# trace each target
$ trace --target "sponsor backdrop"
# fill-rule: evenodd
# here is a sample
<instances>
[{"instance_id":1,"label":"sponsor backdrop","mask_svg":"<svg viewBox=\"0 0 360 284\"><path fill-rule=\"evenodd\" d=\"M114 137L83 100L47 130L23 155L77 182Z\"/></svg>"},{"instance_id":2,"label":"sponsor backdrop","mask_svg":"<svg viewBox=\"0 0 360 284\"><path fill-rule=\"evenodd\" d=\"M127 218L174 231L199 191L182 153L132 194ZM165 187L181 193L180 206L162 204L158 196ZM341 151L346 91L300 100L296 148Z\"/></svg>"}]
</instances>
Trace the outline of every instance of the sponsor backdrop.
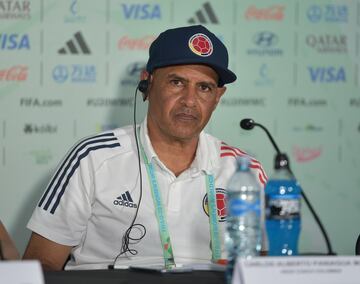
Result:
<instances>
[{"instance_id":1,"label":"sponsor backdrop","mask_svg":"<svg viewBox=\"0 0 360 284\"><path fill-rule=\"evenodd\" d=\"M264 133L259 129L247 132L238 128L241 118L250 117L270 128L281 149L287 152L297 177L322 219L337 252L341 254L353 254L356 238L360 231L360 77L359 67L360 25L360 1L298 0L268 1L238 0L216 1L196 0L188 1L58 0L0 0L0 216L15 240L19 249L23 251L30 233L25 226L56 166L69 148L81 137L132 123L134 93L140 73L147 59L147 49L156 36L166 28L201 23L211 29L229 48L231 69L239 76L237 82L229 87L207 128L209 132L221 138L228 143L246 150L262 161L269 175L272 170L274 151ZM300 252L325 251L323 239L303 202L303 227L300 244ZM138 120L144 116L147 105L138 99Z\"/></svg>"}]
</instances>

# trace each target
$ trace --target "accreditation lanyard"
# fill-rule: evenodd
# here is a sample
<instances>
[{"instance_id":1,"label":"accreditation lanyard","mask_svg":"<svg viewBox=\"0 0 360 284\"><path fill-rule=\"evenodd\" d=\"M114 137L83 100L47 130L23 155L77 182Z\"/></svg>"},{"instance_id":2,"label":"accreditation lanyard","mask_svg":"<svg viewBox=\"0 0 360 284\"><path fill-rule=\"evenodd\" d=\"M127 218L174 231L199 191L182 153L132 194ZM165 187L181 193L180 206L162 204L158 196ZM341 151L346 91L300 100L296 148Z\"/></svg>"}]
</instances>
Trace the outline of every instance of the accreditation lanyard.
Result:
<instances>
[{"instance_id":1,"label":"accreditation lanyard","mask_svg":"<svg viewBox=\"0 0 360 284\"><path fill-rule=\"evenodd\" d=\"M157 219L159 227L160 236L165 264L165 269L170 269L176 266L173 253L166 217L157 179L155 173L154 167L152 162L148 160L141 143L140 144L141 151L146 167L149 180ZM213 175L206 175L206 186L208 198L209 217L210 227L212 258L212 262L217 262L221 257L221 252L220 235L218 225L217 209L215 187L214 179Z\"/></svg>"}]
</instances>

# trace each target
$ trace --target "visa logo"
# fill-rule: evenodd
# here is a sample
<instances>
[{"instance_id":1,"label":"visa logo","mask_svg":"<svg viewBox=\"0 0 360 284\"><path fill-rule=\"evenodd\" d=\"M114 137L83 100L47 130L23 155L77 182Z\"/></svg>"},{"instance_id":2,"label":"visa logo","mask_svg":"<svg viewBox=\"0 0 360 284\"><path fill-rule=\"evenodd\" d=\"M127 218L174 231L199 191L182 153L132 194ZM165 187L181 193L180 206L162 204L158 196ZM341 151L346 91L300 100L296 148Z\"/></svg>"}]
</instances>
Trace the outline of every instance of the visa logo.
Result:
<instances>
[{"instance_id":1,"label":"visa logo","mask_svg":"<svg viewBox=\"0 0 360 284\"><path fill-rule=\"evenodd\" d=\"M310 77L313 82L327 83L334 82L338 82L343 81L341 82L346 82L346 76L345 69L342 67L337 68L335 67L308 67L308 72L309 70Z\"/></svg>"},{"instance_id":2,"label":"visa logo","mask_svg":"<svg viewBox=\"0 0 360 284\"><path fill-rule=\"evenodd\" d=\"M13 50L18 49L16 50L25 49L30 49L30 44L29 37L27 34L23 35L15 34L9 34L3 33L1 34L0 35L0 49L3 50Z\"/></svg>"},{"instance_id":3,"label":"visa logo","mask_svg":"<svg viewBox=\"0 0 360 284\"><path fill-rule=\"evenodd\" d=\"M122 6L123 12L126 19L143 20L151 19L150 20L156 19L160 19L161 17L161 13L160 6L157 4L153 5L147 4L121 4Z\"/></svg>"}]
</instances>

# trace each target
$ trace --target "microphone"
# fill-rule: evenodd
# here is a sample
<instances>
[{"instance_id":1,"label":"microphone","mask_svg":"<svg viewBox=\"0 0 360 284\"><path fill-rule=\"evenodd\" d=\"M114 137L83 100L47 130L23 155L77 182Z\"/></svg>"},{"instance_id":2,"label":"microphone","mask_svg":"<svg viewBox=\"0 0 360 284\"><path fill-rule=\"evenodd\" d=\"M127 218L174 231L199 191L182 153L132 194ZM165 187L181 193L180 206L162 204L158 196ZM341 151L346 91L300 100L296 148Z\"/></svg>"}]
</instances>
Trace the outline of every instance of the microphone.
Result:
<instances>
[{"instance_id":1,"label":"microphone","mask_svg":"<svg viewBox=\"0 0 360 284\"><path fill-rule=\"evenodd\" d=\"M275 159L275 169L279 169L281 167L286 167L295 178L295 176L290 168L289 160L286 154L281 152L278 147L275 141L269 131L261 124L257 123L252 119L247 118L240 121L240 127L245 130L252 130L256 125L264 130L275 149L277 153ZM325 240L328 252L327 255L336 255L332 248L329 238L325 229L321 221L307 197L304 191L305 190L301 190L301 195L313 216L316 222L320 229ZM358 245L360 251L360 235L359 237L357 247L358 249Z\"/></svg>"},{"instance_id":2,"label":"microphone","mask_svg":"<svg viewBox=\"0 0 360 284\"><path fill-rule=\"evenodd\" d=\"M282 154L279 149L276 143L273 138L269 132L264 126L260 124L255 122L253 119L248 119L248 118L240 121L240 127L246 130L251 130L255 127L253 126L258 126L264 130L270 140L276 151L278 155Z\"/></svg>"},{"instance_id":3,"label":"microphone","mask_svg":"<svg viewBox=\"0 0 360 284\"><path fill-rule=\"evenodd\" d=\"M255 124L254 120L250 119L242 119L240 122L241 129L242 128L246 130L250 130L253 129L255 125L253 124Z\"/></svg>"}]
</instances>

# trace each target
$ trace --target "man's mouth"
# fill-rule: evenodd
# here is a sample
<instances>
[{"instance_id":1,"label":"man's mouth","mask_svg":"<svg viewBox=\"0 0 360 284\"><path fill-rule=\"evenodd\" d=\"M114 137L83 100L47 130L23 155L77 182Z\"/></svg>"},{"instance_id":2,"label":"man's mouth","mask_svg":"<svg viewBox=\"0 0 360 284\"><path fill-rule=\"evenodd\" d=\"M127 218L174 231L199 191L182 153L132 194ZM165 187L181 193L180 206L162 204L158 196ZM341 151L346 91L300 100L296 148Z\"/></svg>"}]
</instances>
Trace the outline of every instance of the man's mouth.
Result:
<instances>
[{"instance_id":1,"label":"man's mouth","mask_svg":"<svg viewBox=\"0 0 360 284\"><path fill-rule=\"evenodd\" d=\"M192 121L197 120L197 116L190 114L182 112L181 113L177 113L175 116L177 119L185 121Z\"/></svg>"}]
</instances>

